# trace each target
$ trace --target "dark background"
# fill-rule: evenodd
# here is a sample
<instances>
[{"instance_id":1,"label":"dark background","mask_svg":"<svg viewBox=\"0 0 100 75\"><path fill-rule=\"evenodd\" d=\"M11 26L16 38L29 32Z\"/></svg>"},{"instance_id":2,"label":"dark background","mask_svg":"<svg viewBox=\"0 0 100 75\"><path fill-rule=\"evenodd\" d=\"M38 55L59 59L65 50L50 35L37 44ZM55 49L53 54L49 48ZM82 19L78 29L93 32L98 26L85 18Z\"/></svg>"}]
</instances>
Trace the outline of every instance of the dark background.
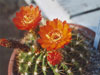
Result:
<instances>
[{"instance_id":1,"label":"dark background","mask_svg":"<svg viewBox=\"0 0 100 75\"><path fill-rule=\"evenodd\" d=\"M25 5L27 4L23 1L25 0L0 0L0 38L7 38L8 39L12 38L17 39L21 39L22 35L23 37L23 32L17 29L14 24L13 25L12 19L15 15L16 11L18 11L21 6ZM10 57L12 53L13 49L11 49L5 48L0 46L0 75L7 75L8 73L7 74L8 70L8 65Z\"/></svg>"}]
</instances>

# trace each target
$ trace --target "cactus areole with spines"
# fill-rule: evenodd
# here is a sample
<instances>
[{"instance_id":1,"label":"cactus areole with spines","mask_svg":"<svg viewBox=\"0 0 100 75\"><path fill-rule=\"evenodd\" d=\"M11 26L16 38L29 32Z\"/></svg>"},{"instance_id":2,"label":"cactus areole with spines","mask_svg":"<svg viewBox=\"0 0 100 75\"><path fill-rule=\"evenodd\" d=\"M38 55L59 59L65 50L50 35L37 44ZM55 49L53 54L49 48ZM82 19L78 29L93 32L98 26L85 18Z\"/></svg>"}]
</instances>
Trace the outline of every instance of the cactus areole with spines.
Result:
<instances>
[{"instance_id":1,"label":"cactus areole with spines","mask_svg":"<svg viewBox=\"0 0 100 75\"><path fill-rule=\"evenodd\" d=\"M16 59L16 67L18 75L80 75L84 74L87 63L88 65L87 61L89 60L89 53L88 48L84 48L87 47L88 47L88 45L85 41L85 39L78 31L78 30L73 27L72 27L65 21L63 22L58 19L57 18L51 21L49 20L46 21L46 24L41 23L41 19L44 17L42 17L39 9L38 6L35 7L31 5L29 6L25 6L21 7L20 11L16 13L16 17L13 20L14 23L18 29L22 30L26 30L27 32L24 37L21 41L19 41L8 39L2 38L4 39L0 39L0 45L5 47L12 48L17 48L18 52L18 53L15 59ZM13 74L15 72L14 70Z\"/></svg>"}]
</instances>

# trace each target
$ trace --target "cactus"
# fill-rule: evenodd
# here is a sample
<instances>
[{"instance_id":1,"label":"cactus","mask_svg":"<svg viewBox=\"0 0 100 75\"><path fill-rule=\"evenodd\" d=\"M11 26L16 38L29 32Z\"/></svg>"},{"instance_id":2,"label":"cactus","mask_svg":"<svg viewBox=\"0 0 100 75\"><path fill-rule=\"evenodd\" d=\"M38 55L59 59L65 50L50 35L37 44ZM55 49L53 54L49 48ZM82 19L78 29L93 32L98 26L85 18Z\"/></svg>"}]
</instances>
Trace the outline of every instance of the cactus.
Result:
<instances>
[{"instance_id":1,"label":"cactus","mask_svg":"<svg viewBox=\"0 0 100 75\"><path fill-rule=\"evenodd\" d=\"M34 49L34 47L31 47L35 44L31 45L29 44L33 42L27 42L31 40L30 39L34 38L32 37L31 36L29 40L25 40L27 41L26 44L32 48L29 52L26 53L26 52L19 50L19 53L17 57L18 60L17 61L19 74L20 72L23 75L49 75L49 74L51 75L55 74L53 75L80 75L84 74L86 67L89 63L89 58L90 54L88 48L85 48L89 46L85 43L84 39L85 41L85 39L80 33L74 32L78 30L72 30L74 31L73 34L72 39L73 39L69 45L65 45L65 47L61 49L60 50L60 51L63 55L63 59L61 63L57 65L53 66L47 61L47 56L48 52L46 51L42 51L44 50L39 51L39 52ZM28 37L30 36L27 36L28 34L25 36ZM32 35L31 33L30 35Z\"/></svg>"},{"instance_id":2,"label":"cactus","mask_svg":"<svg viewBox=\"0 0 100 75\"><path fill-rule=\"evenodd\" d=\"M34 8L31 4L31 6L22 7L20 13L19 11L16 15L16 18L13 20L17 28L21 30L25 30L28 31L25 35L23 39L20 41L5 39L0 39L0 45L5 47L12 48L17 48L18 53L15 59L16 59L16 63L15 63L17 70L14 71L20 74L18 75L84 75L86 68L89 63L90 52L89 51L90 48L88 46L90 45L86 42L90 42L80 33L80 31L74 27L69 27L72 25L70 25L65 21L63 22L57 19L55 19L52 21L47 21L45 26L40 26L39 27L39 23L41 19L41 15L38 7ZM44 24L43 25L45 24L41 23L40 24ZM21 25L18 25L19 24Z\"/></svg>"}]
</instances>

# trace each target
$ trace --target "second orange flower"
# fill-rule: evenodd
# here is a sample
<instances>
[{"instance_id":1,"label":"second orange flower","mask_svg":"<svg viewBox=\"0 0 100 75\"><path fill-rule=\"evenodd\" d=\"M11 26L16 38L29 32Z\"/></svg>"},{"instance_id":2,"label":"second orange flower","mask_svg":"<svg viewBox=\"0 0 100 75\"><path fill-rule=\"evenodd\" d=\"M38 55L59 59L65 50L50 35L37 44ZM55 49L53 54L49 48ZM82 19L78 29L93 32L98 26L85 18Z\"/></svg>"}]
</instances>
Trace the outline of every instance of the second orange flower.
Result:
<instances>
[{"instance_id":1,"label":"second orange flower","mask_svg":"<svg viewBox=\"0 0 100 75\"><path fill-rule=\"evenodd\" d=\"M38 22L39 23L41 19L40 9L39 11L38 5L36 8L31 5L29 6L21 7L20 12L18 12L16 13L16 17L13 19L14 23L18 29L23 30L27 30L34 29L38 24L39 26Z\"/></svg>"},{"instance_id":2,"label":"second orange flower","mask_svg":"<svg viewBox=\"0 0 100 75\"><path fill-rule=\"evenodd\" d=\"M69 43L71 40L72 34L71 33L71 29L68 24L64 21L64 22L59 21L61 20L55 19L52 21L47 21L46 25L41 27L40 28L39 34L41 38L37 41L41 44L42 47L47 49L48 51L52 50L56 50L63 47L64 45Z\"/></svg>"}]
</instances>

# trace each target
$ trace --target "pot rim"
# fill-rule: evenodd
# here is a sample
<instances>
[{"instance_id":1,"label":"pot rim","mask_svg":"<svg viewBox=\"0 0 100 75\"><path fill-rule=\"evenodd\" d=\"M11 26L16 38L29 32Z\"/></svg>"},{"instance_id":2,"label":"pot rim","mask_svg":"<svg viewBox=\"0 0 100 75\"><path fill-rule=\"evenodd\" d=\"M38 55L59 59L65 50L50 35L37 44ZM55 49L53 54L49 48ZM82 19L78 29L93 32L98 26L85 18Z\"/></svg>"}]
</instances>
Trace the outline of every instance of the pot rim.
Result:
<instances>
[{"instance_id":1,"label":"pot rim","mask_svg":"<svg viewBox=\"0 0 100 75\"><path fill-rule=\"evenodd\" d=\"M11 55L8 66L8 75L13 75L13 68L15 57L18 52L17 53L17 49L14 49L14 50Z\"/></svg>"}]
</instances>

